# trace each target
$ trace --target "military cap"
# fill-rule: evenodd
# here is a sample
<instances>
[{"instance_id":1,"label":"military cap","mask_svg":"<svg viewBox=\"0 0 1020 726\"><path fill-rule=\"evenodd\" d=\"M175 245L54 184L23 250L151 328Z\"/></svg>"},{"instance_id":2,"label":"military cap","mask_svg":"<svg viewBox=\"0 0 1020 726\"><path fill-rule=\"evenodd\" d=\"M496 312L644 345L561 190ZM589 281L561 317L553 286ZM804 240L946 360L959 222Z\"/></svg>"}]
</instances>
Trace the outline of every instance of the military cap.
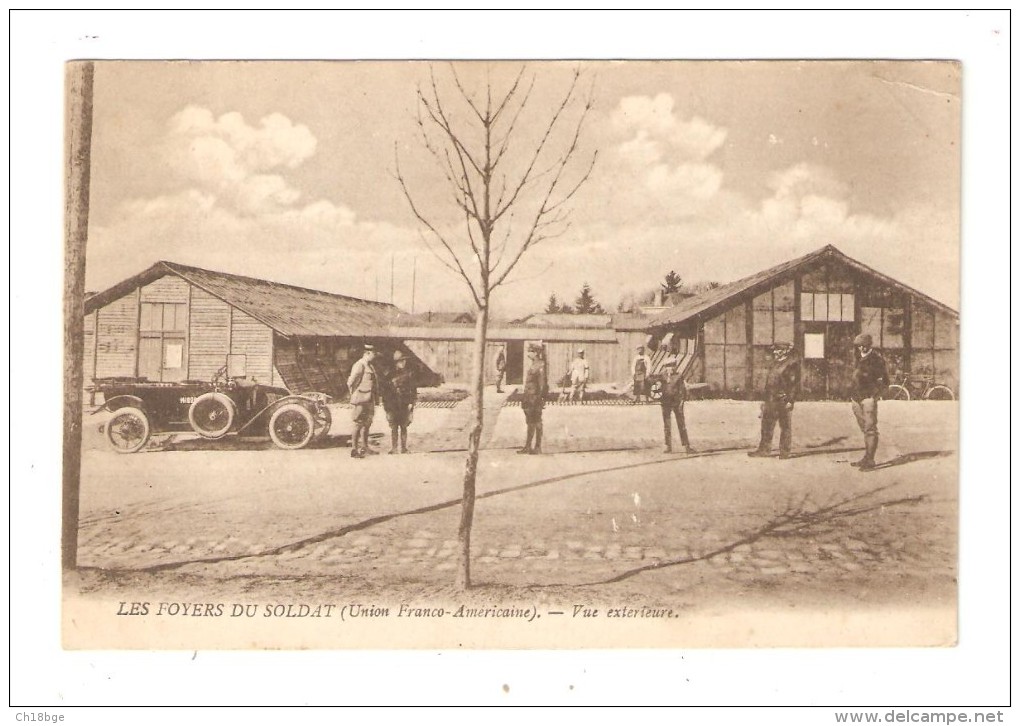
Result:
<instances>
[{"instance_id":1,"label":"military cap","mask_svg":"<svg viewBox=\"0 0 1020 726\"><path fill-rule=\"evenodd\" d=\"M858 335L854 338L853 345L858 346L872 347L873 341L871 334L863 333Z\"/></svg>"}]
</instances>

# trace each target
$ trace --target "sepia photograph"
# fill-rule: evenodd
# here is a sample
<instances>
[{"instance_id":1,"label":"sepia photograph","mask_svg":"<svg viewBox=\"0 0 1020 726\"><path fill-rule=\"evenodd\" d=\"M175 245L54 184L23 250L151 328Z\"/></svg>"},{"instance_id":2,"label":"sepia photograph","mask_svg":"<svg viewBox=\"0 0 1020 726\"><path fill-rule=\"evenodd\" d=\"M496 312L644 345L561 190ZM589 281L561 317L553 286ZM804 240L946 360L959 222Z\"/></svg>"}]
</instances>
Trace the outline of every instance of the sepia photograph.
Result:
<instances>
[{"instance_id":1,"label":"sepia photograph","mask_svg":"<svg viewBox=\"0 0 1020 726\"><path fill-rule=\"evenodd\" d=\"M12 703L50 708L18 720L41 720L74 705L627 704L744 707L807 705L821 719L911 720L925 706L1003 706L1011 567L1006 348L1008 125L1000 63L1009 44L1008 15L993 12L477 11L21 12L12 47L10 320L10 364ZM874 705L918 704L918 711L862 711ZM697 711L710 724L724 711Z\"/></svg>"},{"instance_id":2,"label":"sepia photograph","mask_svg":"<svg viewBox=\"0 0 1020 726\"><path fill-rule=\"evenodd\" d=\"M67 647L585 647L954 645L956 637L959 345L960 66L953 62L479 62L99 62L67 65L71 140L71 178L89 180L70 217L85 248L80 340L82 418L77 521L67 521L64 636Z\"/></svg>"}]
</instances>

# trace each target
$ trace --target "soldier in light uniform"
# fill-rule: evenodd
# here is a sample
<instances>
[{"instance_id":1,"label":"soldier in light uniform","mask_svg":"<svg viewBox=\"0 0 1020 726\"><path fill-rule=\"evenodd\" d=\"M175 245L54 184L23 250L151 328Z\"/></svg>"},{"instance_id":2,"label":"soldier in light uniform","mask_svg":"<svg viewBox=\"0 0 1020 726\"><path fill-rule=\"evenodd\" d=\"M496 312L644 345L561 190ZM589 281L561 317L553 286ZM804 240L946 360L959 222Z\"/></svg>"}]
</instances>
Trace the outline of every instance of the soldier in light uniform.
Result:
<instances>
[{"instance_id":1,"label":"soldier in light uniform","mask_svg":"<svg viewBox=\"0 0 1020 726\"><path fill-rule=\"evenodd\" d=\"M370 448L368 442L370 428L374 417L375 405L379 390L379 379L373 363L376 353L373 345L365 345L363 356L353 366L347 382L352 408L352 417L354 424L351 458L362 458L366 455L379 453Z\"/></svg>"},{"instance_id":2,"label":"soldier in light uniform","mask_svg":"<svg viewBox=\"0 0 1020 726\"><path fill-rule=\"evenodd\" d=\"M548 386L541 346L531 345L528 351L529 364L525 374L522 403L527 426L526 442L524 447L516 452L520 454L542 454L542 415L545 403L545 397L548 392Z\"/></svg>"},{"instance_id":3,"label":"soldier in light uniform","mask_svg":"<svg viewBox=\"0 0 1020 726\"><path fill-rule=\"evenodd\" d=\"M852 410L865 440L865 454L860 460L851 464L864 472L875 468L875 457L879 440L878 423L878 400L887 388L889 381L886 363L881 355L872 348L873 342L870 334L859 334L853 341L855 348L855 365L853 383Z\"/></svg>"},{"instance_id":4,"label":"soldier in light uniform","mask_svg":"<svg viewBox=\"0 0 1020 726\"><path fill-rule=\"evenodd\" d=\"M590 377L590 367L588 362L585 358L585 352L584 348L578 348L577 355L570 365L570 378L571 384L570 401L576 400L583 402L587 383Z\"/></svg>"},{"instance_id":5,"label":"soldier in light uniform","mask_svg":"<svg viewBox=\"0 0 1020 726\"><path fill-rule=\"evenodd\" d=\"M417 400L417 389L414 372L408 364L408 358L402 351L396 350L393 354L393 368L387 377L387 382L383 390L383 404L391 432L391 445L390 454L407 453L407 429L413 419L414 406Z\"/></svg>"},{"instance_id":6,"label":"soldier in light uniform","mask_svg":"<svg viewBox=\"0 0 1020 726\"><path fill-rule=\"evenodd\" d=\"M774 359L768 371L765 386L765 398L761 405L761 436L759 446L747 455L753 457L764 457L770 455L775 426L778 422L780 429L780 458L790 458L792 442L792 413L800 381L800 364L792 354L793 344L786 342L779 342L773 348Z\"/></svg>"}]
</instances>

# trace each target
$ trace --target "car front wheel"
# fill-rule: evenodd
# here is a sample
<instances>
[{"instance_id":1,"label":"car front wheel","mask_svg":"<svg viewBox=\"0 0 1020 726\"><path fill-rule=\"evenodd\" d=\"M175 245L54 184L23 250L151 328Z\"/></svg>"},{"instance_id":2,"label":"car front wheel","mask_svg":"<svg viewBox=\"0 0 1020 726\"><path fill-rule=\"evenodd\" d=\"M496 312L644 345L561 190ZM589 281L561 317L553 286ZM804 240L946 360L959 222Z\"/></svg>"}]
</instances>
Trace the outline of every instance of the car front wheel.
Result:
<instances>
[{"instance_id":1,"label":"car front wheel","mask_svg":"<svg viewBox=\"0 0 1020 726\"><path fill-rule=\"evenodd\" d=\"M306 407L300 404L292 403L281 406L272 414L269 424L269 434L271 439L278 448L290 450L299 449L307 445L312 439L316 431L316 424L312 415Z\"/></svg>"}]
</instances>

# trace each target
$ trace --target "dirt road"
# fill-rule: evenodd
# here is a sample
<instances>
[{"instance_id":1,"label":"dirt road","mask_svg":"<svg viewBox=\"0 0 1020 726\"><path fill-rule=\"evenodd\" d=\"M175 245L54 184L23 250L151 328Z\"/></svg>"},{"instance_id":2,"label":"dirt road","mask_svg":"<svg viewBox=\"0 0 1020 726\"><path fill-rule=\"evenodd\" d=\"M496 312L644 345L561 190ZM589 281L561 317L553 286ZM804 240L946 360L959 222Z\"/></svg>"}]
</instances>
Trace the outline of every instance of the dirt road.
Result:
<instances>
[{"instance_id":1,"label":"dirt road","mask_svg":"<svg viewBox=\"0 0 1020 726\"><path fill-rule=\"evenodd\" d=\"M845 403L799 403L796 412L795 458L747 459L757 424L753 403L708 401L689 404L687 417L697 455L662 455L658 407L551 407L546 411L547 455L517 456L521 411L506 407L493 422L489 448L482 456L473 542L475 588L465 597L452 589L463 453L423 451L452 411L435 411L432 424L422 423L410 442L419 453L351 460L339 434L318 449L286 453L252 441L213 446L205 442L125 456L90 447L84 454L79 582L70 584L87 598L123 600L169 598L403 602L537 603L551 607L576 601L605 606L622 603L694 613L730 608L879 610L923 605L952 611L956 600L957 476L955 403L886 403L881 409L881 467L859 474L847 464L860 456L859 438Z\"/></svg>"}]
</instances>

